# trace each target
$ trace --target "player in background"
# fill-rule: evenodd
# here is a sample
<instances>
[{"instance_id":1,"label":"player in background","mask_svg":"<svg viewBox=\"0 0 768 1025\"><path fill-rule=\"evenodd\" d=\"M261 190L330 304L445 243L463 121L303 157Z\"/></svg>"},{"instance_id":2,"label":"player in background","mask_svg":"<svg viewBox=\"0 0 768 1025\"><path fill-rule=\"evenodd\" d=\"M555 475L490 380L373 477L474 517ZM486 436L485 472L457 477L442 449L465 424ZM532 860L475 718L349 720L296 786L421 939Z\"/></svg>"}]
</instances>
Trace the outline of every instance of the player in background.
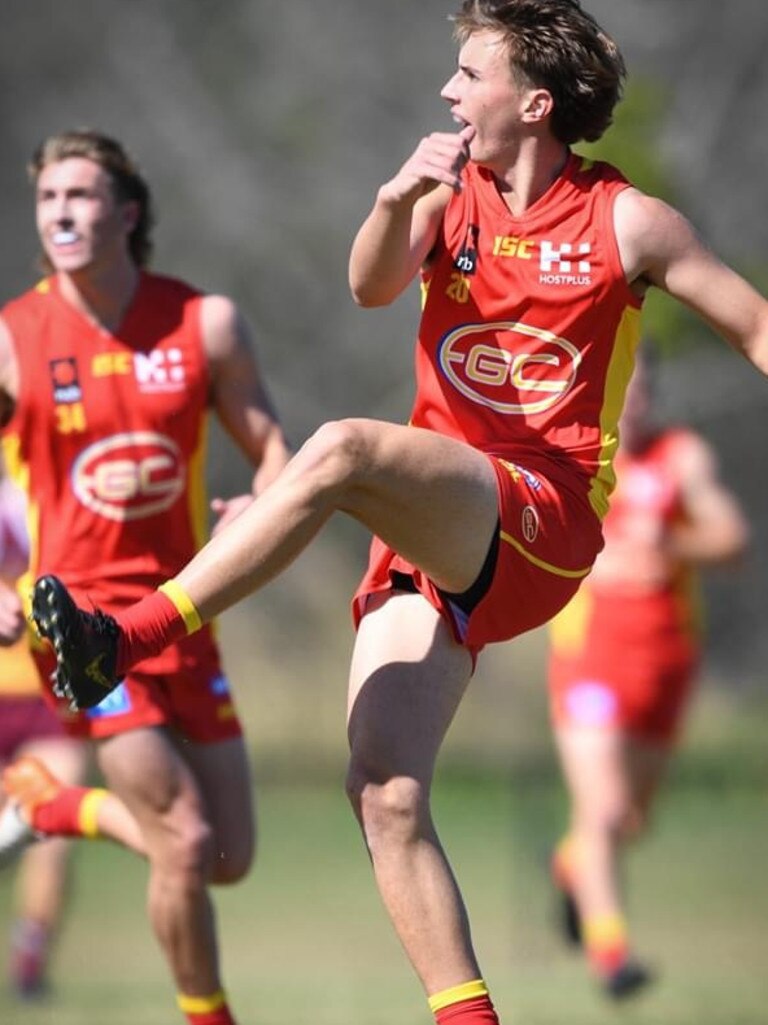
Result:
<instances>
[{"instance_id":1,"label":"player in background","mask_svg":"<svg viewBox=\"0 0 768 1025\"><path fill-rule=\"evenodd\" d=\"M32 756L43 762L61 779L72 785L81 784L87 769L87 745L68 736L62 725L43 700L37 671L29 650L30 634L15 581L27 570L29 547L25 519L25 502L23 494L8 478L0 465L0 768L19 757ZM70 863L70 844L65 839L57 840L25 850L18 864L13 895L8 972L9 987L22 999L37 998L48 995L50 958L66 906ZM0 858L0 865L17 852L10 848ZM0 850L4 847L0 824ZM0 793L0 810L5 800Z\"/></svg>"},{"instance_id":2,"label":"player in background","mask_svg":"<svg viewBox=\"0 0 768 1025\"><path fill-rule=\"evenodd\" d=\"M195 632L212 617L277 576L312 541L335 511L351 516L374 534L368 570L353 600L357 632L348 693L348 793L364 834L379 892L439 1025L495 1025L499 1022L476 957L463 898L436 832L429 799L436 758L484 644L505 640L547 622L573 596L602 546L601 523L612 487L617 423L639 340L643 295L655 285L688 305L762 371L768 374L768 302L714 256L679 213L634 188L615 168L577 156L571 144L601 137L620 95L625 69L618 47L574 0L466 0L455 18L459 66L442 90L459 130L431 133L380 190L352 245L349 273L353 298L366 307L393 302L421 271L424 300L416 357L416 397L408 426L357 417L321 425L267 490L156 593L111 616L96 615L51 574L38 579L32 609L38 628L58 649L57 687L80 707L98 702L136 662Z\"/></svg>"},{"instance_id":3,"label":"player in background","mask_svg":"<svg viewBox=\"0 0 768 1025\"><path fill-rule=\"evenodd\" d=\"M617 483L604 524L605 546L577 594L550 624L549 695L556 744L570 803L569 829L553 853L552 874L561 896L562 927L567 941L582 945L590 968L608 995L617 999L637 991L651 979L651 972L633 956L622 887L622 862L627 848L644 830L671 755L678 742L699 666L702 642L697 574L698 568L729 564L745 553L749 531L738 500L719 478L714 453L705 439L689 428L663 424L655 411L653 392L655 365L647 355L637 363L620 422L620 446L616 461Z\"/></svg>"},{"instance_id":4,"label":"player in background","mask_svg":"<svg viewBox=\"0 0 768 1025\"><path fill-rule=\"evenodd\" d=\"M255 357L250 329L232 301L146 269L151 249L152 204L148 184L121 144L100 132L78 129L45 139L29 165L46 277L0 310L0 374L7 422L4 439L9 471L27 490L32 528L31 573L57 572L82 602L116 612L154 589L183 565L206 539L208 514L204 484L206 427L213 412L254 467L252 493L214 502L219 526L235 518L276 476L288 460L287 447ZM24 759L6 768L2 783L10 799L5 825L14 817L21 836L111 836L149 859L148 910L152 926L173 975L180 1008L191 1025L230 1025L234 1020L222 983L210 884L237 882L250 867L255 840L250 766L239 720L211 627L201 632L136 666L116 691L87 712L76 712L47 692L72 735L94 739L108 790L65 787L34 760ZM49 645L37 656L41 679L47 684L56 659Z\"/></svg>"}]
</instances>

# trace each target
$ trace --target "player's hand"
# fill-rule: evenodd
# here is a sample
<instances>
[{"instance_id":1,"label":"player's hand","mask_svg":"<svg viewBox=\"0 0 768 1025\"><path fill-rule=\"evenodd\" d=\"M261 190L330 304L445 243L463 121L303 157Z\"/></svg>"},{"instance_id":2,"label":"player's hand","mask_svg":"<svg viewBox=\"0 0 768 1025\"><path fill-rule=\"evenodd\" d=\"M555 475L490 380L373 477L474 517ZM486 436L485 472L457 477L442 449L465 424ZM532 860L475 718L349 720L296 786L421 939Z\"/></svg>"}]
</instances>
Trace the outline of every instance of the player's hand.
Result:
<instances>
[{"instance_id":1,"label":"player's hand","mask_svg":"<svg viewBox=\"0 0 768 1025\"><path fill-rule=\"evenodd\" d=\"M16 642L23 634L26 628L26 620L20 596L16 590L6 585L0 585L0 646L9 646Z\"/></svg>"},{"instance_id":2,"label":"player's hand","mask_svg":"<svg viewBox=\"0 0 768 1025\"><path fill-rule=\"evenodd\" d=\"M379 196L384 202L398 203L406 201L415 202L442 183L457 191L461 190L461 172L470 158L470 144L475 135L475 127L466 124L458 133L436 132L422 139L414 152L405 162L395 177L379 189Z\"/></svg>"},{"instance_id":3,"label":"player's hand","mask_svg":"<svg viewBox=\"0 0 768 1025\"><path fill-rule=\"evenodd\" d=\"M211 503L211 508L218 518L211 533L215 535L241 514L244 510L252 504L255 497L251 494L243 494L230 499L214 498Z\"/></svg>"}]
</instances>

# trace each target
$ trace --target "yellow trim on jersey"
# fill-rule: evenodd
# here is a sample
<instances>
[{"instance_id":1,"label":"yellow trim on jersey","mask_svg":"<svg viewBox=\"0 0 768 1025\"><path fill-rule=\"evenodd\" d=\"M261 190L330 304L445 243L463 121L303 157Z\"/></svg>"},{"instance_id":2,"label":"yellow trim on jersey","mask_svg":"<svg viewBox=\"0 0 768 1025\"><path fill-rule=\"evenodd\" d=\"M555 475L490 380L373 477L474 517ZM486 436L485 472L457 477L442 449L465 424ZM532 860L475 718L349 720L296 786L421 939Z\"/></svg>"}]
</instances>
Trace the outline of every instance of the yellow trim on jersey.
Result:
<instances>
[{"instance_id":1,"label":"yellow trim on jersey","mask_svg":"<svg viewBox=\"0 0 768 1025\"><path fill-rule=\"evenodd\" d=\"M209 538L209 517L208 494L206 484L206 469L210 423L210 414L206 412L201 420L198 444L190 456L188 463L188 482L187 505L196 550L202 548ZM213 620L209 625L212 637L216 639L217 631L216 624Z\"/></svg>"},{"instance_id":2,"label":"yellow trim on jersey","mask_svg":"<svg viewBox=\"0 0 768 1025\"><path fill-rule=\"evenodd\" d=\"M602 521L608 510L608 498L615 486L615 475L613 463L618 447L618 421L623 407L626 390L634 368L636 352L641 337L640 324L641 310L627 305L617 331L613 350L606 374L604 398L600 416L601 449L598 458L598 471L592 479L588 498L591 506Z\"/></svg>"},{"instance_id":3,"label":"yellow trim on jersey","mask_svg":"<svg viewBox=\"0 0 768 1025\"><path fill-rule=\"evenodd\" d=\"M217 1010L226 1004L226 995L222 989L208 996L203 997L197 996L192 996L181 993L177 993L177 1004L182 1013L189 1014L197 1014L201 1015Z\"/></svg>"},{"instance_id":4,"label":"yellow trim on jersey","mask_svg":"<svg viewBox=\"0 0 768 1025\"><path fill-rule=\"evenodd\" d=\"M577 569L571 570L555 566L536 556L524 548L522 544L506 532L501 529L500 534L501 539L512 546L520 554L527 560L537 567L557 576L573 579L585 577L591 570L591 566L581 569Z\"/></svg>"},{"instance_id":5,"label":"yellow trim on jersey","mask_svg":"<svg viewBox=\"0 0 768 1025\"><path fill-rule=\"evenodd\" d=\"M573 655L582 650L586 632L587 623L590 616L593 604L593 600L587 586L583 586L557 615L549 622L549 633L552 650L559 655Z\"/></svg>"},{"instance_id":6,"label":"yellow trim on jersey","mask_svg":"<svg viewBox=\"0 0 768 1025\"><path fill-rule=\"evenodd\" d=\"M98 810L108 795L108 790L101 788L93 788L86 793L80 805L78 812L78 827L84 837L93 839L101 835L97 822Z\"/></svg>"},{"instance_id":7,"label":"yellow trim on jersey","mask_svg":"<svg viewBox=\"0 0 768 1025\"><path fill-rule=\"evenodd\" d=\"M187 498L189 515L196 549L201 548L208 539L208 512L207 491L205 483L205 468L208 445L209 415L207 412L202 418L197 447L190 455L188 463L188 493Z\"/></svg>"},{"instance_id":8,"label":"yellow trim on jersey","mask_svg":"<svg viewBox=\"0 0 768 1025\"><path fill-rule=\"evenodd\" d=\"M192 634L201 628L203 624L199 612L190 598L178 582L172 579L165 582L159 586L158 590L164 594L173 604L184 621L188 634Z\"/></svg>"},{"instance_id":9,"label":"yellow trim on jersey","mask_svg":"<svg viewBox=\"0 0 768 1025\"><path fill-rule=\"evenodd\" d=\"M477 979L449 988L429 997L428 1002L430 1010L434 1013L461 1001L487 995L488 991L483 979Z\"/></svg>"}]
</instances>

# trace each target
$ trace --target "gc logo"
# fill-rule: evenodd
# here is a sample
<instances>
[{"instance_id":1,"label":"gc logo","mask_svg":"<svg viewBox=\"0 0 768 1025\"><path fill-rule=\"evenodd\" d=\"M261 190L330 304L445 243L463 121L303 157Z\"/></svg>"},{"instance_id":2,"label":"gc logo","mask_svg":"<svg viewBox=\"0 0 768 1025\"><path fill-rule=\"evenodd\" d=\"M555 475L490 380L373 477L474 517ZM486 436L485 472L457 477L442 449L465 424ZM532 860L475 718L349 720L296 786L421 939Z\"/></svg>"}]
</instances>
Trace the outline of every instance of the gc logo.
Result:
<instances>
[{"instance_id":1,"label":"gc logo","mask_svg":"<svg viewBox=\"0 0 768 1025\"><path fill-rule=\"evenodd\" d=\"M503 414L532 414L546 411L558 403L572 389L581 360L581 353L571 342L548 331L519 322L495 322L497 323L463 325L448 333L441 341L438 350L438 360L443 373L459 392L472 401Z\"/></svg>"},{"instance_id":2,"label":"gc logo","mask_svg":"<svg viewBox=\"0 0 768 1025\"><path fill-rule=\"evenodd\" d=\"M185 474L182 458L177 445L170 439L156 432L144 431L119 434L95 443L83 451L72 466L71 477L73 492L84 506L109 519L124 522L154 515L171 507L184 488Z\"/></svg>"}]
</instances>

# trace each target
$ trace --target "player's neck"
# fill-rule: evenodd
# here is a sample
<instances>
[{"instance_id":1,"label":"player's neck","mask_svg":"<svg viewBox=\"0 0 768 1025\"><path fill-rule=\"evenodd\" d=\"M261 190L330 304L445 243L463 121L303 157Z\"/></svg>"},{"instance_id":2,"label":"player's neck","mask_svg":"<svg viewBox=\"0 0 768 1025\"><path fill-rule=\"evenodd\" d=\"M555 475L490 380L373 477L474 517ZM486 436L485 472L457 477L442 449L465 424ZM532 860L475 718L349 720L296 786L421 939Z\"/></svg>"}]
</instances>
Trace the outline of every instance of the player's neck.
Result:
<instances>
[{"instance_id":1,"label":"player's neck","mask_svg":"<svg viewBox=\"0 0 768 1025\"><path fill-rule=\"evenodd\" d=\"M59 272L57 277L62 297L89 320L109 333L114 333L119 327L135 294L140 278L140 269L132 262L126 262L101 270L93 268L73 273Z\"/></svg>"},{"instance_id":2,"label":"player's neck","mask_svg":"<svg viewBox=\"0 0 768 1025\"><path fill-rule=\"evenodd\" d=\"M500 194L513 215L520 216L543 196L563 171L568 161L570 150L552 137L542 137L525 139L520 145L507 167L491 168L496 178Z\"/></svg>"}]
</instances>

